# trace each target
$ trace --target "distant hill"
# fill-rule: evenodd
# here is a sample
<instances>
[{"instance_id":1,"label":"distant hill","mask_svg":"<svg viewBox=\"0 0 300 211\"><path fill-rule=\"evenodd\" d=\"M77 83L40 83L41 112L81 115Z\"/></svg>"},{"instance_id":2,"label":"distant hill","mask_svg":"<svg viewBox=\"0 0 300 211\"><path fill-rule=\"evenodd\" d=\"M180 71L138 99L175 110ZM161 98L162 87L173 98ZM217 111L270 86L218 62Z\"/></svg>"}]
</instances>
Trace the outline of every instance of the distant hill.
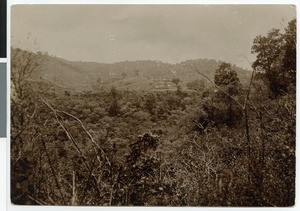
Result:
<instances>
[{"instance_id":1,"label":"distant hill","mask_svg":"<svg viewBox=\"0 0 300 211\"><path fill-rule=\"evenodd\" d=\"M189 60L175 64L170 64L159 61L142 60L138 61L129 61L119 62L111 64L91 62L70 61L56 57L50 56L43 54L43 62L39 71L33 76L33 80L39 81L40 80L70 91L85 91L106 90L114 86L118 89L131 90L143 90L147 91L151 90L172 89L176 90L176 86L171 82L173 78L179 78L181 87L185 87L185 84L194 80L204 78L191 69L191 66L194 65L205 75L212 79L214 78L215 70L222 62L211 59L205 59ZM233 68L237 73L242 84L247 84L250 77L250 72L234 65Z\"/></svg>"}]
</instances>

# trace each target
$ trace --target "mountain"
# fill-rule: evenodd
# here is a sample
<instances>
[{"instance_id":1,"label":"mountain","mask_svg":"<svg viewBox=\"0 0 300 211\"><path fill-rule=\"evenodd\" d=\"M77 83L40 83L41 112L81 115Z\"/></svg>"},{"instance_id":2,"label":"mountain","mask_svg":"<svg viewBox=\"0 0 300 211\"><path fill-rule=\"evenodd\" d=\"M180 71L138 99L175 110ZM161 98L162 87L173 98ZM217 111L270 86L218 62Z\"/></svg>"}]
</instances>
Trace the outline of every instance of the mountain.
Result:
<instances>
[{"instance_id":1,"label":"mountain","mask_svg":"<svg viewBox=\"0 0 300 211\"><path fill-rule=\"evenodd\" d=\"M91 62L71 61L56 57L43 54L42 64L39 70L33 75L32 80L39 81L41 80L45 82L50 83L63 89L71 91L93 91L101 89L105 90L109 89L113 86L118 89L131 90L148 90L172 89L176 90L176 85L172 83L172 79L176 78L180 79L180 84L183 88L187 83L197 79L205 79L200 75L191 69L192 65L196 66L199 71L211 79L214 79L215 69L223 62L210 59L206 59L188 60L180 63L174 64L165 63L160 61L141 60L137 61L130 61L118 62L111 64ZM242 84L246 85L248 83L250 76L250 72L234 65L233 68L237 73Z\"/></svg>"}]
</instances>

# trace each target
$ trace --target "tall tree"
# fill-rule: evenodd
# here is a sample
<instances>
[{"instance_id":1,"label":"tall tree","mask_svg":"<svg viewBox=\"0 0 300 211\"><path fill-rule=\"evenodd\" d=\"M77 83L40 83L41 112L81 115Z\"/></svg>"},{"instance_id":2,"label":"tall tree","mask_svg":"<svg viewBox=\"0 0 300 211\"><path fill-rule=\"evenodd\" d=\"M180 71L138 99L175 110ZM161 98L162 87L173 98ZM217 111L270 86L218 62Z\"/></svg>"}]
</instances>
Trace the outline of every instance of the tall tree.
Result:
<instances>
[{"instance_id":1,"label":"tall tree","mask_svg":"<svg viewBox=\"0 0 300 211\"><path fill-rule=\"evenodd\" d=\"M237 75L236 71L232 70L231 68L231 64L229 63L223 62L216 70L214 79L214 83L228 93L229 95L234 96L238 94L241 88L241 84Z\"/></svg>"},{"instance_id":2,"label":"tall tree","mask_svg":"<svg viewBox=\"0 0 300 211\"><path fill-rule=\"evenodd\" d=\"M256 70L263 73L264 76L269 85L271 91L275 97L280 95L286 92L291 84L295 86L296 78L296 19L289 22L287 28L285 28L284 33L280 33L280 29L273 29L265 36L257 36L254 40L251 53L256 54L256 59L252 66Z\"/></svg>"},{"instance_id":3,"label":"tall tree","mask_svg":"<svg viewBox=\"0 0 300 211\"><path fill-rule=\"evenodd\" d=\"M285 39L285 44L283 48L284 48L283 67L286 71L288 74L290 78L290 82L294 84L296 83L296 19L294 19L289 22L287 27L285 29L285 34L283 35L284 41Z\"/></svg>"},{"instance_id":4,"label":"tall tree","mask_svg":"<svg viewBox=\"0 0 300 211\"><path fill-rule=\"evenodd\" d=\"M236 96L240 93L241 87L242 87L236 72L231 69L231 64L223 62L216 70L214 79L214 83L220 90L216 93L212 103L207 103L209 104L203 106L204 111L208 114L209 119L215 122L215 124L222 124L226 123L228 126L232 126L240 116L240 110L236 106L234 98Z\"/></svg>"},{"instance_id":5,"label":"tall tree","mask_svg":"<svg viewBox=\"0 0 300 211\"><path fill-rule=\"evenodd\" d=\"M272 69L278 62L278 61L282 56L282 49L284 44L284 40L282 34L281 34L279 29L273 29L266 35L268 36L258 36L254 39L251 53L257 53L256 60L253 64L252 67L257 70L260 71L264 72L267 74L272 74Z\"/></svg>"}]
</instances>

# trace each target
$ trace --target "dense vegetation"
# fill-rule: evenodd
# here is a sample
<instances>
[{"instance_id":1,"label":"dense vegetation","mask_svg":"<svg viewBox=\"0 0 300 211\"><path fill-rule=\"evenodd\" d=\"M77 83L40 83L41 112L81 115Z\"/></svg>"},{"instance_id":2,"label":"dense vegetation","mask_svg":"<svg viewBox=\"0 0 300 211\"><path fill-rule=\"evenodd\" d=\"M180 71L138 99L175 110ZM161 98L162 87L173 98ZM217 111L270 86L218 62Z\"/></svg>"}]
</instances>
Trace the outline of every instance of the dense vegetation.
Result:
<instances>
[{"instance_id":1,"label":"dense vegetation","mask_svg":"<svg viewBox=\"0 0 300 211\"><path fill-rule=\"evenodd\" d=\"M11 199L14 204L65 205L131 205L196 206L293 206L295 198L295 148L296 102L295 98L296 74L296 20L292 20L283 33L275 29L269 32L267 36L258 36L254 41L252 52L258 55L253 65L253 71L247 85L241 82L233 66L228 63L220 63L215 69L214 78L207 77L196 64L190 66L190 71L195 72L198 77L183 86L181 77L172 79L173 88L154 90L128 90L115 87L80 93L57 87L53 90L53 82L42 80L38 81L35 76L49 57L41 53L33 53L19 49L12 49L11 76ZM137 70L134 77L142 77ZM126 73L120 76L126 78Z\"/></svg>"}]
</instances>

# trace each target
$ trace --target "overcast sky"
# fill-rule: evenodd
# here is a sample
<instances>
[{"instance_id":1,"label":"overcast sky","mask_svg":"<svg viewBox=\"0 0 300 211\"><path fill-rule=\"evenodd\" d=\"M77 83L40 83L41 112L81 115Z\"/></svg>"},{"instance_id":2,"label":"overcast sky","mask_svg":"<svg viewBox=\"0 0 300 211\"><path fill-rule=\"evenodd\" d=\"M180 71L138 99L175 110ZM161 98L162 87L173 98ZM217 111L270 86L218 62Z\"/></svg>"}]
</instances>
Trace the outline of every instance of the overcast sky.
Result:
<instances>
[{"instance_id":1,"label":"overcast sky","mask_svg":"<svg viewBox=\"0 0 300 211\"><path fill-rule=\"evenodd\" d=\"M65 5L17 5L12 7L11 34L11 46L34 50L46 51L50 54L74 61L90 61L110 63L128 60L158 60L171 63L176 63L190 59L203 58L210 58L230 62L245 68L251 68L243 56L247 56L251 62L256 57L250 54L253 39L258 35L265 35L271 28L284 28L290 20L296 16L294 7L286 5L251 5L238 5L217 5L213 6L197 5Z\"/></svg>"}]
</instances>

